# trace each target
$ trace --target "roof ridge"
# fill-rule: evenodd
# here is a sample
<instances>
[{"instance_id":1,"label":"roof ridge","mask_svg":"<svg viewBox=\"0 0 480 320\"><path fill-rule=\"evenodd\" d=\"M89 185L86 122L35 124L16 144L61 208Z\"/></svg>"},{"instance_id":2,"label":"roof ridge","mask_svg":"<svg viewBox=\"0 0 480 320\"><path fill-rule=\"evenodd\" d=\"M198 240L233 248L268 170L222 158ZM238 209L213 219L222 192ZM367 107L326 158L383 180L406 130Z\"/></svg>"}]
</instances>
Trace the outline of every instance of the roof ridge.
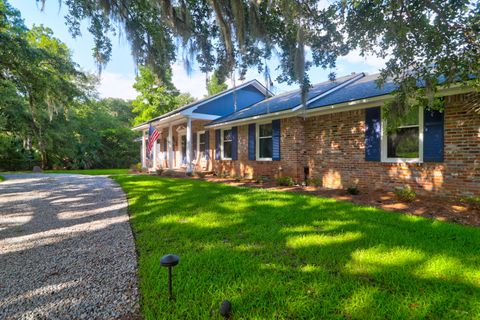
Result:
<instances>
[{"instance_id":1,"label":"roof ridge","mask_svg":"<svg viewBox=\"0 0 480 320\"><path fill-rule=\"evenodd\" d=\"M341 83L329 90L319 95L318 94L315 98L309 99L311 100L307 102L307 108L308 110L308 105L312 103L322 99L354 83L366 77L366 74L363 72L361 72L357 74L352 74L351 78ZM294 110L296 109L295 107Z\"/></svg>"},{"instance_id":2,"label":"roof ridge","mask_svg":"<svg viewBox=\"0 0 480 320\"><path fill-rule=\"evenodd\" d=\"M235 114L241 114L246 112L254 108L262 103L268 103L268 100L272 100L278 98L280 98L289 94L296 93L300 91L300 89L294 89L289 91L267 98L256 103L246 108L240 110L231 114L216 119L211 123L219 123L222 119L227 118ZM329 80L317 83L311 86L317 86L331 82L335 82L339 79L343 78L347 78L337 85L331 89L324 92L320 93L311 99L313 99L329 91L340 86L346 82L349 81L362 74L363 76L362 78L366 76L364 72L342 76L333 80Z\"/></svg>"}]
</instances>

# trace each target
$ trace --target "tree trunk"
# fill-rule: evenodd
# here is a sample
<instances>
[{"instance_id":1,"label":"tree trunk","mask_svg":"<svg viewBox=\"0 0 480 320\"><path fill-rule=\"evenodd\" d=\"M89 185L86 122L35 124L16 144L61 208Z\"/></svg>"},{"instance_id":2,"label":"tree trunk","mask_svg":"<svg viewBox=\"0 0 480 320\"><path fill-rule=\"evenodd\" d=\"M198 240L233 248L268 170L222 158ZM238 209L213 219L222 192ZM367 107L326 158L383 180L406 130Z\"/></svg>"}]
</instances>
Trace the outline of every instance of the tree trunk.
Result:
<instances>
[{"instance_id":1,"label":"tree trunk","mask_svg":"<svg viewBox=\"0 0 480 320\"><path fill-rule=\"evenodd\" d=\"M38 148L40 152L41 160L41 167L42 169L46 169L47 161L47 157L45 143L43 139L42 129L40 124L39 121L37 121L35 113L35 105L34 100L30 92L28 92L29 101L29 105L31 114L32 124L32 130L33 134L37 137L38 143Z\"/></svg>"}]
</instances>

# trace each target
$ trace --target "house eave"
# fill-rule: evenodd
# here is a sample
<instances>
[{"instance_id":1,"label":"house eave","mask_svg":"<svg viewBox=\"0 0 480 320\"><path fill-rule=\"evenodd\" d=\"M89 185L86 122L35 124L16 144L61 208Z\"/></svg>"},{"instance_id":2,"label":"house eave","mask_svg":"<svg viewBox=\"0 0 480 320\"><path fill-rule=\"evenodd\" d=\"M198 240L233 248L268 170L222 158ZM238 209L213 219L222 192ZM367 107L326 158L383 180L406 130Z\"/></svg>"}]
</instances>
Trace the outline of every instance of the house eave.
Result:
<instances>
[{"instance_id":1,"label":"house eave","mask_svg":"<svg viewBox=\"0 0 480 320\"><path fill-rule=\"evenodd\" d=\"M213 128L217 128L228 127L234 125L241 125L251 123L260 120L272 120L291 117L300 116L310 117L318 115L355 110L364 109L377 106L382 103L384 103L394 98L394 94L388 94L345 102L336 104L318 107L313 109L309 109L305 111L301 108L296 107L288 110L255 116L221 123L211 124L207 124L206 127ZM459 85L451 85L453 86L440 88L436 94L437 97L441 97L471 92L473 90L471 86Z\"/></svg>"}]
</instances>

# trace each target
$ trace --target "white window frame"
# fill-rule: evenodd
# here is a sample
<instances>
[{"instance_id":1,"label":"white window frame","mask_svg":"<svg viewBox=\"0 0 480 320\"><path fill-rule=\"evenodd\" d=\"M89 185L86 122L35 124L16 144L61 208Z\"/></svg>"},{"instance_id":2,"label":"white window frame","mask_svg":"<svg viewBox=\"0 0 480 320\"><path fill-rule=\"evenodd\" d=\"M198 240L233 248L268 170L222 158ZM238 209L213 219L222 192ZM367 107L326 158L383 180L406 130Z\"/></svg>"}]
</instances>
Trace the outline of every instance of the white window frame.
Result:
<instances>
[{"instance_id":1,"label":"white window frame","mask_svg":"<svg viewBox=\"0 0 480 320\"><path fill-rule=\"evenodd\" d=\"M419 106L419 118L418 116L419 124L418 123L419 131L419 158L391 158L387 157L388 152L387 121L384 116L384 108L381 109L381 142L381 161L388 163L423 163L423 154L424 144L423 146L424 138L424 108ZM407 128L410 126L405 126L403 127ZM416 127L415 125L410 127Z\"/></svg>"},{"instance_id":2,"label":"white window frame","mask_svg":"<svg viewBox=\"0 0 480 320\"><path fill-rule=\"evenodd\" d=\"M232 130L232 127L228 128L225 128L221 129L221 146L220 144L221 152L221 160L232 160L232 158L230 157L228 158L224 156L224 131ZM233 138L232 140L232 146L233 144ZM233 149L232 152L233 154Z\"/></svg>"},{"instance_id":3,"label":"white window frame","mask_svg":"<svg viewBox=\"0 0 480 320\"><path fill-rule=\"evenodd\" d=\"M256 150L256 157L257 161L272 161L272 157L267 158L261 158L260 155L260 145L259 140L260 142L260 137L259 133L260 133L259 129L261 125L269 124L272 125L272 137L271 135L272 143L272 155L273 157L273 126L272 121L264 121L256 124L256 132L255 136L256 142L255 146Z\"/></svg>"},{"instance_id":4,"label":"white window frame","mask_svg":"<svg viewBox=\"0 0 480 320\"><path fill-rule=\"evenodd\" d=\"M206 159L207 149L205 148L205 153L202 158L200 151L200 135L203 134L205 135L205 131L198 131L197 134L197 154L200 160L201 159ZM206 146L206 140L205 142L205 146Z\"/></svg>"}]
</instances>

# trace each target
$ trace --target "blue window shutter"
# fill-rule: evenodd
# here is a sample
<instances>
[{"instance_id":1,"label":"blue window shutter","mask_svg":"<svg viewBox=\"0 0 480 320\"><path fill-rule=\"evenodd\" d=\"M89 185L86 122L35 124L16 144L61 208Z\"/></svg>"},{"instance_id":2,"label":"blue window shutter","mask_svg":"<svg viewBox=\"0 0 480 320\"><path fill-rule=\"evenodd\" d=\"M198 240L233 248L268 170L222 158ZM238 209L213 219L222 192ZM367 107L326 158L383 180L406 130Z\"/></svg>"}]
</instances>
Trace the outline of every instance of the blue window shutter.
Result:
<instances>
[{"instance_id":1,"label":"blue window shutter","mask_svg":"<svg viewBox=\"0 0 480 320\"><path fill-rule=\"evenodd\" d=\"M237 127L232 127L232 160L238 160L238 131Z\"/></svg>"},{"instance_id":2,"label":"blue window shutter","mask_svg":"<svg viewBox=\"0 0 480 320\"><path fill-rule=\"evenodd\" d=\"M424 162L443 162L444 158L444 113L434 110L424 110L424 134L423 157Z\"/></svg>"},{"instance_id":3,"label":"blue window shutter","mask_svg":"<svg viewBox=\"0 0 480 320\"><path fill-rule=\"evenodd\" d=\"M256 130L256 126L255 123L251 123L253 124L249 124L248 131L249 131L248 140L248 156L249 160L255 160L256 158L255 152L256 150L255 144L256 142L255 134Z\"/></svg>"},{"instance_id":4,"label":"blue window shutter","mask_svg":"<svg viewBox=\"0 0 480 320\"><path fill-rule=\"evenodd\" d=\"M378 107L366 109L365 117L365 124L366 128L365 133L365 161L380 161L381 155L381 110L379 106Z\"/></svg>"},{"instance_id":5,"label":"blue window shutter","mask_svg":"<svg viewBox=\"0 0 480 320\"><path fill-rule=\"evenodd\" d=\"M280 160L280 120L273 120L272 123L272 141L273 145L272 160Z\"/></svg>"},{"instance_id":6,"label":"blue window shutter","mask_svg":"<svg viewBox=\"0 0 480 320\"><path fill-rule=\"evenodd\" d=\"M216 129L215 132L215 160L220 160L221 158L221 154L220 156L221 150L220 146L221 142L221 129Z\"/></svg>"},{"instance_id":7,"label":"blue window shutter","mask_svg":"<svg viewBox=\"0 0 480 320\"><path fill-rule=\"evenodd\" d=\"M210 156L209 136L209 132L207 129L205 132L205 156L206 160L208 160L210 159L209 154Z\"/></svg>"}]
</instances>

